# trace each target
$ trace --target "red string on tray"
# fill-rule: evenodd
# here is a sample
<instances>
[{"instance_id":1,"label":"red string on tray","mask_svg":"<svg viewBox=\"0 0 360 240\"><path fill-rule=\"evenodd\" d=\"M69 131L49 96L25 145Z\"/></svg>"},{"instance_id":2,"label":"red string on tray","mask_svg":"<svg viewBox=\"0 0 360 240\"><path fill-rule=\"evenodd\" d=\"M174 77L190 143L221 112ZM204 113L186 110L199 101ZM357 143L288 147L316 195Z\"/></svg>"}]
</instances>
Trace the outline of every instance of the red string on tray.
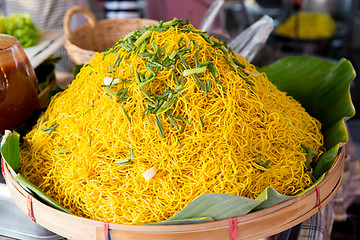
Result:
<instances>
[{"instance_id":1,"label":"red string on tray","mask_svg":"<svg viewBox=\"0 0 360 240\"><path fill-rule=\"evenodd\" d=\"M345 163L348 157L348 150L349 152L348 148L348 144L345 144L344 148L345 146Z\"/></svg>"},{"instance_id":2,"label":"red string on tray","mask_svg":"<svg viewBox=\"0 0 360 240\"><path fill-rule=\"evenodd\" d=\"M227 219L229 220L229 224L230 238L232 240L236 240L237 236L237 218L235 217Z\"/></svg>"},{"instance_id":3,"label":"red string on tray","mask_svg":"<svg viewBox=\"0 0 360 240\"><path fill-rule=\"evenodd\" d=\"M5 165L4 161L5 163L5 161L3 157L2 156L0 160L1 164L2 173L4 180L5 178L5 167L4 169Z\"/></svg>"},{"instance_id":4,"label":"red string on tray","mask_svg":"<svg viewBox=\"0 0 360 240\"><path fill-rule=\"evenodd\" d=\"M29 194L27 198L27 203L28 215L32 221L36 223L35 216L34 218L33 208L32 195Z\"/></svg>"},{"instance_id":5,"label":"red string on tray","mask_svg":"<svg viewBox=\"0 0 360 240\"><path fill-rule=\"evenodd\" d=\"M105 240L111 240L110 230L109 228L109 224L108 222L104 222L104 236Z\"/></svg>"},{"instance_id":6,"label":"red string on tray","mask_svg":"<svg viewBox=\"0 0 360 240\"><path fill-rule=\"evenodd\" d=\"M318 202L317 203L318 210L320 213L321 209L321 200L320 193L320 189L318 185L316 185L315 188L317 194L317 198Z\"/></svg>"}]
</instances>

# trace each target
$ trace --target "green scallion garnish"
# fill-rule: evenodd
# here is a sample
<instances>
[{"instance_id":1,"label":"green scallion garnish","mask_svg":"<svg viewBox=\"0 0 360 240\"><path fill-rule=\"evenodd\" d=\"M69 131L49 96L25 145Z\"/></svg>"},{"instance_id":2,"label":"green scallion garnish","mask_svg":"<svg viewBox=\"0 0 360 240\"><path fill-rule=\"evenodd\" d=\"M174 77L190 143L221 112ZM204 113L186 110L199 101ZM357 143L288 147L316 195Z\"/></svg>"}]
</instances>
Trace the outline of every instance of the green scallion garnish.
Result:
<instances>
[{"instance_id":1,"label":"green scallion garnish","mask_svg":"<svg viewBox=\"0 0 360 240\"><path fill-rule=\"evenodd\" d=\"M51 132L56 130L56 128L60 125L56 123L57 124L54 124L48 128L44 128L40 129L42 131L46 133L51 133Z\"/></svg>"},{"instance_id":2,"label":"green scallion garnish","mask_svg":"<svg viewBox=\"0 0 360 240\"><path fill-rule=\"evenodd\" d=\"M203 117L199 116L200 123L203 128L204 126Z\"/></svg>"},{"instance_id":3,"label":"green scallion garnish","mask_svg":"<svg viewBox=\"0 0 360 240\"><path fill-rule=\"evenodd\" d=\"M122 110L125 117L126 117L130 124L131 124L131 120L128 114L125 109L121 106L120 107Z\"/></svg>"},{"instance_id":4,"label":"green scallion garnish","mask_svg":"<svg viewBox=\"0 0 360 240\"><path fill-rule=\"evenodd\" d=\"M158 128L160 134L162 138L165 138L165 136L161 123L160 119L158 115L155 115L155 122Z\"/></svg>"},{"instance_id":5,"label":"green scallion garnish","mask_svg":"<svg viewBox=\"0 0 360 240\"><path fill-rule=\"evenodd\" d=\"M169 112L167 115L170 121L177 131L178 130L180 129L176 122L175 121L172 117L172 116Z\"/></svg>"}]
</instances>

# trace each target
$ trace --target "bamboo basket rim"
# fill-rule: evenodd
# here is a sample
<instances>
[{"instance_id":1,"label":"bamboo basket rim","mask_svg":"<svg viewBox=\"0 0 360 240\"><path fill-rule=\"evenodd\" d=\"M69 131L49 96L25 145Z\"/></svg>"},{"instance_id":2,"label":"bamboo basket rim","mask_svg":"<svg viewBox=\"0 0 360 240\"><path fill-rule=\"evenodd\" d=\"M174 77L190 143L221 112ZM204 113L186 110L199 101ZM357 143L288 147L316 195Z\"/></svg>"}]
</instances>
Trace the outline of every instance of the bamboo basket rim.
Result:
<instances>
[{"instance_id":1,"label":"bamboo basket rim","mask_svg":"<svg viewBox=\"0 0 360 240\"><path fill-rule=\"evenodd\" d=\"M339 149L339 151L332 166L323 179L318 185L319 192L314 188L310 189L302 195L288 200L271 207L241 216L236 217L237 225L237 239L257 239L267 237L278 233L288 229L304 221L319 211L319 203L323 208L334 197L341 184L346 156L346 145ZM208 240L225 239L229 239L229 219L205 223L180 225L138 225L108 224L111 234L111 239L122 239L126 240L137 239L154 239L158 240L173 239L183 240L188 239L198 239L205 236ZM34 197L32 200L32 206L34 217L37 223L50 230L62 236L72 239L91 239L98 240L107 239L104 235L104 222L83 218L60 211L49 206L43 203ZM29 202L28 198L30 194L16 181L10 173L6 162L2 159L6 182L15 203L23 212L29 216L28 207ZM258 226L261 226L261 231L259 231ZM320 192L320 199L317 197Z\"/></svg>"},{"instance_id":2,"label":"bamboo basket rim","mask_svg":"<svg viewBox=\"0 0 360 240\"><path fill-rule=\"evenodd\" d=\"M150 19L144 18L111 19L105 19L98 21L97 20L93 13L83 6L75 6L69 9L68 9L63 18L63 25L65 36L64 46L70 58L75 64L80 65L87 63L93 58L96 52L104 51L107 49L100 50L100 45L103 47L110 48L118 40L121 33L129 33L126 31L120 31L122 28L136 30L143 26L148 26L159 23L158 21ZM84 16L88 22L81 26L73 30L70 29L70 19L76 14L80 14ZM85 49L84 46L80 45L79 42L85 43L98 50L90 49ZM101 36L96 35L101 32ZM93 37L88 37L88 35L93 35ZM77 39L75 38L81 38L81 41ZM107 32L110 30L111 28L111 32ZM114 31L115 28L118 31Z\"/></svg>"}]
</instances>

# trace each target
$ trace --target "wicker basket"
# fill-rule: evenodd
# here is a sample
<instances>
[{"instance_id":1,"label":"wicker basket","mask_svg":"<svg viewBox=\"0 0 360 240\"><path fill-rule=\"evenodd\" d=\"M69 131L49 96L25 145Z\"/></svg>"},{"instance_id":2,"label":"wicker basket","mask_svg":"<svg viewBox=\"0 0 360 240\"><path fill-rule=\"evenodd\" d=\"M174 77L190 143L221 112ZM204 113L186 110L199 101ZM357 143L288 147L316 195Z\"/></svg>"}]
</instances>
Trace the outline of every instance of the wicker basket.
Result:
<instances>
[{"instance_id":1,"label":"wicker basket","mask_svg":"<svg viewBox=\"0 0 360 240\"><path fill-rule=\"evenodd\" d=\"M19 185L10 173L6 164L4 164L5 178L13 199L19 208L26 214L32 217L38 223L44 227L62 236L75 240L96 240L109 239L107 234L110 233L111 239L132 240L142 239L163 240L167 239L186 240L204 239L209 240L216 240L235 239L230 237L230 224L229 220L223 220L206 223L183 225L130 225L112 224L86 219L65 213L48 206L34 198L29 198L30 194ZM237 224L237 228L236 239L260 239L281 232L294 226L304 221L319 211L319 208L325 206L334 196L340 186L344 169L346 147L342 147L339 152L333 165L324 178L316 187L309 190L301 196L289 200L268 208L236 218Z\"/></svg>"},{"instance_id":2,"label":"wicker basket","mask_svg":"<svg viewBox=\"0 0 360 240\"><path fill-rule=\"evenodd\" d=\"M66 37L64 45L73 63L80 65L87 63L93 58L95 52L101 52L106 50L114 45L116 41L120 39L130 32L146 26L154 25L159 22L154 20L137 18L131 19L108 19L97 21L94 15L90 11L83 7L79 6L75 6L67 11L64 17L63 24ZM84 15L88 21L88 23L72 31L70 29L70 20L75 13L79 13Z\"/></svg>"}]
</instances>

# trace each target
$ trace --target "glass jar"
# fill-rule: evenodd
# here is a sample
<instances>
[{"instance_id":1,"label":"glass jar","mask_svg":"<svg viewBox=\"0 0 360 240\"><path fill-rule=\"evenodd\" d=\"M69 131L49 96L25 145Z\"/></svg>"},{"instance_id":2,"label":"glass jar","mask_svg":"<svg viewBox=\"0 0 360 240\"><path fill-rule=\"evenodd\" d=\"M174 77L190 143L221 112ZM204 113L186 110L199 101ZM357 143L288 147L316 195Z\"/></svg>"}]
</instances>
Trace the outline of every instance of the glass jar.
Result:
<instances>
[{"instance_id":1,"label":"glass jar","mask_svg":"<svg viewBox=\"0 0 360 240\"><path fill-rule=\"evenodd\" d=\"M0 34L0 137L6 129L12 130L22 124L28 119L29 119L38 104L38 82L33 68L22 47L16 38L5 34Z\"/></svg>"}]
</instances>

